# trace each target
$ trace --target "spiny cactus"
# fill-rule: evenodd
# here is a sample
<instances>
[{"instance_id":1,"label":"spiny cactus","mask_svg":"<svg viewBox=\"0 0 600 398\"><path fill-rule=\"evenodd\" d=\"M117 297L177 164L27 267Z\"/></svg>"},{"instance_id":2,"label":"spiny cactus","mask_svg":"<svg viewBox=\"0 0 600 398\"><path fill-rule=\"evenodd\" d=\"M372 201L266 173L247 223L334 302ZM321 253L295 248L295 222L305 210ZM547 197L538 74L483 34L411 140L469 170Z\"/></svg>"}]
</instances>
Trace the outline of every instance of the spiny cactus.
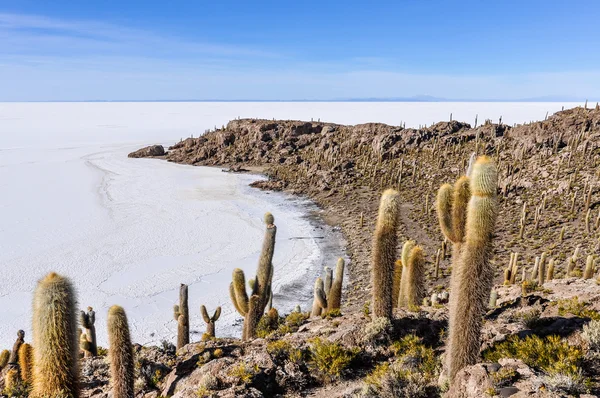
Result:
<instances>
[{"instance_id":1,"label":"spiny cactus","mask_svg":"<svg viewBox=\"0 0 600 398\"><path fill-rule=\"evenodd\" d=\"M17 333L17 338L13 346L8 363L14 364L18 364L19 356L19 350L24 341L25 332L23 330L19 330Z\"/></svg>"},{"instance_id":2,"label":"spiny cactus","mask_svg":"<svg viewBox=\"0 0 600 398\"><path fill-rule=\"evenodd\" d=\"M342 290L343 284L343 277L345 265L345 262L343 258L339 258L336 265L335 274L331 287L327 296L327 307L328 311L336 309L340 309L341 305Z\"/></svg>"},{"instance_id":3,"label":"spiny cactus","mask_svg":"<svg viewBox=\"0 0 600 398\"><path fill-rule=\"evenodd\" d=\"M465 237L465 229L467 209L468 202L471 195L469 183L469 177L463 176L457 180L453 186L449 184L445 184L441 186L438 192L437 201L436 205L440 227L446 238L453 243L452 259L453 266L458 256Z\"/></svg>"},{"instance_id":4,"label":"spiny cactus","mask_svg":"<svg viewBox=\"0 0 600 398\"><path fill-rule=\"evenodd\" d=\"M314 294L313 305L311 315L312 317L320 316L323 312L327 310L328 306L327 299L324 290L324 284L323 279L319 277L315 282L314 289Z\"/></svg>"},{"instance_id":5,"label":"spiny cactus","mask_svg":"<svg viewBox=\"0 0 600 398\"><path fill-rule=\"evenodd\" d=\"M114 304L109 310L107 320L109 347L110 369L112 389L112 396L115 398L130 398L134 396L134 357L127 317L123 308Z\"/></svg>"},{"instance_id":6,"label":"spiny cactus","mask_svg":"<svg viewBox=\"0 0 600 398\"><path fill-rule=\"evenodd\" d=\"M400 305L410 309L418 306L426 295L425 280L425 261L423 251L423 249L419 246L414 245L408 254L407 263L402 277L403 279L402 283L404 296L399 299Z\"/></svg>"},{"instance_id":7,"label":"spiny cactus","mask_svg":"<svg viewBox=\"0 0 600 398\"><path fill-rule=\"evenodd\" d=\"M498 292L495 290L493 290L490 295L489 306L489 308L495 308L498 296Z\"/></svg>"},{"instance_id":8,"label":"spiny cactus","mask_svg":"<svg viewBox=\"0 0 600 398\"><path fill-rule=\"evenodd\" d=\"M9 362L10 357L10 353L9 351L5 349L0 353L0 370L4 369L7 365Z\"/></svg>"},{"instance_id":9,"label":"spiny cactus","mask_svg":"<svg viewBox=\"0 0 600 398\"><path fill-rule=\"evenodd\" d=\"M19 352L19 356L18 354L19 362L20 374L23 381L31 383L32 379L33 363L33 349L30 344L25 343L20 346Z\"/></svg>"},{"instance_id":10,"label":"spiny cactus","mask_svg":"<svg viewBox=\"0 0 600 398\"><path fill-rule=\"evenodd\" d=\"M476 161L470 180L470 190L472 194L468 203L465 241L460 250L460 255L453 271L451 283L451 292L449 310L449 333L447 353L448 374L451 382L459 370L466 366L476 363L479 355L482 316L486 311L494 274L493 270L489 263L489 259L491 255L492 239L497 217L498 207L496 195L497 187L497 173L496 166L490 158L483 156Z\"/></svg>"},{"instance_id":11,"label":"spiny cactus","mask_svg":"<svg viewBox=\"0 0 600 398\"><path fill-rule=\"evenodd\" d=\"M550 259L549 262L547 271L546 280L548 280L549 281L554 279L554 273L555 263L554 259Z\"/></svg>"},{"instance_id":12,"label":"spiny cactus","mask_svg":"<svg viewBox=\"0 0 600 398\"><path fill-rule=\"evenodd\" d=\"M20 383L18 367L15 365L11 364L7 370L5 374L4 382L5 386L5 389L3 393L9 396L15 396L17 388Z\"/></svg>"},{"instance_id":13,"label":"spiny cactus","mask_svg":"<svg viewBox=\"0 0 600 398\"><path fill-rule=\"evenodd\" d=\"M178 322L177 345L177 350L189 343L189 318L188 295L188 286L184 284L180 285L179 301L179 305L174 305L174 319Z\"/></svg>"},{"instance_id":14,"label":"spiny cactus","mask_svg":"<svg viewBox=\"0 0 600 398\"><path fill-rule=\"evenodd\" d=\"M219 318L221 314L221 306L217 307L212 317L210 317L205 306L201 305L200 311L202 315L203 319L207 325L206 334L211 337L215 337L215 323Z\"/></svg>"},{"instance_id":15,"label":"spiny cactus","mask_svg":"<svg viewBox=\"0 0 600 398\"><path fill-rule=\"evenodd\" d=\"M584 279L589 279L593 278L595 272L594 265L594 259L593 255L588 255L586 261L586 265L583 276Z\"/></svg>"},{"instance_id":16,"label":"spiny cactus","mask_svg":"<svg viewBox=\"0 0 600 398\"><path fill-rule=\"evenodd\" d=\"M76 299L74 290L69 280L55 273L51 273L39 281L34 294L33 309L33 343L34 351L33 386L30 397L39 398L73 398L78 397L78 357Z\"/></svg>"},{"instance_id":17,"label":"spiny cactus","mask_svg":"<svg viewBox=\"0 0 600 398\"><path fill-rule=\"evenodd\" d=\"M402 261L399 259L394 262L394 275L392 295L393 302L392 304L393 308L398 307L398 302L402 277L403 266Z\"/></svg>"},{"instance_id":18,"label":"spiny cactus","mask_svg":"<svg viewBox=\"0 0 600 398\"><path fill-rule=\"evenodd\" d=\"M329 298L329 294L333 281L333 271L330 267L325 267L324 270L325 275L324 286L324 291L326 295L327 298Z\"/></svg>"},{"instance_id":19,"label":"spiny cactus","mask_svg":"<svg viewBox=\"0 0 600 398\"><path fill-rule=\"evenodd\" d=\"M80 339L80 347L84 352L86 357L92 357L97 356L97 345L96 341L95 320L95 313L92 307L87 307L87 312L81 311L80 321L82 326L85 330L85 332Z\"/></svg>"},{"instance_id":20,"label":"spiny cactus","mask_svg":"<svg viewBox=\"0 0 600 398\"><path fill-rule=\"evenodd\" d=\"M408 267L411 250L416 246L416 241L410 240L405 242L403 246L401 255L402 271L402 276L408 275ZM409 279L406 277L401 278L399 293L398 298L398 307L404 307L404 308L408 306L407 299L407 295Z\"/></svg>"},{"instance_id":21,"label":"spiny cactus","mask_svg":"<svg viewBox=\"0 0 600 398\"><path fill-rule=\"evenodd\" d=\"M233 280L230 286L230 295L235 308L244 317L243 340L253 339L255 337L256 327L272 297L272 280L274 271L272 260L274 252L276 232L277 228L274 224L274 216L270 213L266 213L264 219L266 226L265 236L264 238L256 276L251 285L252 292L249 298L246 292L245 281L245 276L243 270L235 268L233 272Z\"/></svg>"},{"instance_id":22,"label":"spiny cactus","mask_svg":"<svg viewBox=\"0 0 600 398\"><path fill-rule=\"evenodd\" d=\"M504 279L503 284L506 285L510 285L511 275L511 270L510 268L506 268L504 271Z\"/></svg>"},{"instance_id":23,"label":"spiny cactus","mask_svg":"<svg viewBox=\"0 0 600 398\"><path fill-rule=\"evenodd\" d=\"M544 284L546 276L546 265L547 253L543 252L540 258L538 273L538 283L540 287Z\"/></svg>"},{"instance_id":24,"label":"spiny cactus","mask_svg":"<svg viewBox=\"0 0 600 398\"><path fill-rule=\"evenodd\" d=\"M376 227L373 240L372 263L372 297L373 313L375 317L381 317L392 318L392 295L393 289L395 261L397 257L397 230L399 222L400 201L400 197L398 192L392 189L385 190L381 197Z\"/></svg>"}]
</instances>

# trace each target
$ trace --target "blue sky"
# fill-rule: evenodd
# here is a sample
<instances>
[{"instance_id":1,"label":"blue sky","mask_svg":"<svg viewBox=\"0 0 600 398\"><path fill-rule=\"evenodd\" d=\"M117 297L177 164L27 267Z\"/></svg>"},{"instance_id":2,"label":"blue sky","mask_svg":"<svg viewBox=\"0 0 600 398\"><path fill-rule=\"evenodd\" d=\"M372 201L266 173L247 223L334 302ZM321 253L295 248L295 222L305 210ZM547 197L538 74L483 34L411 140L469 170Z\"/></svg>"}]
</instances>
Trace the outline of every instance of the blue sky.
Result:
<instances>
[{"instance_id":1,"label":"blue sky","mask_svg":"<svg viewBox=\"0 0 600 398\"><path fill-rule=\"evenodd\" d=\"M575 3L551 0L461 1L413 0L381 1L187 1L65 1L0 0L0 101L83 100L281 99L326 99L410 97L418 95L465 99L517 99L549 96L580 100L600 98L600 36L598 32L600 2Z\"/></svg>"}]
</instances>

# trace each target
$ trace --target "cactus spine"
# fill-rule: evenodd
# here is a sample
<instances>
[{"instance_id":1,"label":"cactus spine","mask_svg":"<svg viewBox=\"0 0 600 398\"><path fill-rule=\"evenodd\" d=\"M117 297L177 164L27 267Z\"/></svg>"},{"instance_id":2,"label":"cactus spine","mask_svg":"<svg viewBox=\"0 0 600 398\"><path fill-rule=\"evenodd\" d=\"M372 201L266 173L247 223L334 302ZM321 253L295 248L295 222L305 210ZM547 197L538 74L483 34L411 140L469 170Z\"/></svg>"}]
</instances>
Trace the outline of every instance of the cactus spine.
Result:
<instances>
[{"instance_id":1,"label":"cactus spine","mask_svg":"<svg viewBox=\"0 0 600 398\"><path fill-rule=\"evenodd\" d=\"M372 297L373 313L375 317L383 317L392 318L393 302L392 296L394 277L394 272L397 249L397 231L399 220L399 210L400 200L399 193L391 188L383 192L380 202L379 210L373 243L372 262Z\"/></svg>"},{"instance_id":2,"label":"cactus spine","mask_svg":"<svg viewBox=\"0 0 600 398\"><path fill-rule=\"evenodd\" d=\"M10 355L8 363L13 364L18 364L19 358L19 352L20 348L24 342L24 339L25 333L22 329L17 332L17 338L13 346L13 348Z\"/></svg>"},{"instance_id":3,"label":"cactus spine","mask_svg":"<svg viewBox=\"0 0 600 398\"><path fill-rule=\"evenodd\" d=\"M188 295L188 286L184 284L180 285L179 301L179 305L174 305L174 319L178 322L177 345L177 350L189 343L189 318Z\"/></svg>"},{"instance_id":4,"label":"cactus spine","mask_svg":"<svg viewBox=\"0 0 600 398\"><path fill-rule=\"evenodd\" d=\"M200 309L203 319L207 325L207 327L206 334L211 337L215 337L215 323L219 318L221 314L221 306L217 307L212 317L210 317L204 305L202 305Z\"/></svg>"},{"instance_id":5,"label":"cactus spine","mask_svg":"<svg viewBox=\"0 0 600 398\"><path fill-rule=\"evenodd\" d=\"M250 285L252 290L249 298L246 292L245 281L245 276L243 270L237 268L233 272L233 280L230 286L230 295L235 308L245 318L242 339L245 340L253 339L255 335L256 326L263 315L272 295L272 280L274 271L272 261L274 252L276 232L277 228L274 224L274 216L270 213L266 213L264 219L266 225L266 229L261 254L259 260L256 277Z\"/></svg>"},{"instance_id":6,"label":"cactus spine","mask_svg":"<svg viewBox=\"0 0 600 398\"><path fill-rule=\"evenodd\" d=\"M320 316L323 312L327 310L328 306L326 295L324 291L324 284L323 279L319 277L315 282L314 289L314 294L313 305L311 315L312 317Z\"/></svg>"},{"instance_id":7,"label":"cactus spine","mask_svg":"<svg viewBox=\"0 0 600 398\"><path fill-rule=\"evenodd\" d=\"M87 307L87 314L85 311L81 311L80 321L82 326L85 330L85 332L80 339L80 347L84 352L86 357L90 357L97 356L97 345L96 341L95 320L95 313L92 307Z\"/></svg>"},{"instance_id":8,"label":"cactus spine","mask_svg":"<svg viewBox=\"0 0 600 398\"><path fill-rule=\"evenodd\" d=\"M112 396L115 398L130 398L134 396L134 358L127 318L126 314L123 308L114 304L109 310L107 319L109 346L110 369L112 388Z\"/></svg>"},{"instance_id":9,"label":"cactus spine","mask_svg":"<svg viewBox=\"0 0 600 398\"><path fill-rule=\"evenodd\" d=\"M343 282L343 278L345 263L343 258L339 258L336 265L335 274L330 290L327 296L327 310L329 311L341 308L341 302Z\"/></svg>"},{"instance_id":10,"label":"cactus spine","mask_svg":"<svg viewBox=\"0 0 600 398\"><path fill-rule=\"evenodd\" d=\"M19 352L19 364L20 372L22 380L30 384L32 380L33 360L33 350L30 344L25 343L20 346Z\"/></svg>"},{"instance_id":11,"label":"cactus spine","mask_svg":"<svg viewBox=\"0 0 600 398\"><path fill-rule=\"evenodd\" d=\"M75 398L79 396L78 385L78 356L79 350L77 342L76 302L75 293L69 280L54 273L50 273L43 279L39 281L34 294L33 309L33 343L34 351L33 386L30 396L37 398Z\"/></svg>"},{"instance_id":12,"label":"cactus spine","mask_svg":"<svg viewBox=\"0 0 600 398\"><path fill-rule=\"evenodd\" d=\"M486 310L486 305L489 299L494 273L488 262L491 255L491 243L497 217L498 209L496 194L497 188L497 168L490 158L482 156L475 163L470 183L471 198L468 204L465 241L460 250L460 256L452 273L449 320L449 334L447 350L447 362L449 378L451 382L459 370L466 366L476 363L479 354L482 317Z\"/></svg>"}]
</instances>

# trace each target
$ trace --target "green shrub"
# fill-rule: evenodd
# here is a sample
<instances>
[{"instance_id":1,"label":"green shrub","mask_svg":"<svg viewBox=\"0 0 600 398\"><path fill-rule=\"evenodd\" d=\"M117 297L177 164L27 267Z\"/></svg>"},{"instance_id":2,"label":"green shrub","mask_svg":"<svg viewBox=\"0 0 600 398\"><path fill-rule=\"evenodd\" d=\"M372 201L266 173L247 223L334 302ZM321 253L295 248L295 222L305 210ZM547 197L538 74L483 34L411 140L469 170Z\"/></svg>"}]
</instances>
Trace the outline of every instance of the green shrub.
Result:
<instances>
[{"instance_id":1,"label":"green shrub","mask_svg":"<svg viewBox=\"0 0 600 398\"><path fill-rule=\"evenodd\" d=\"M232 368L229 373L229 376L237 378L242 384L250 384L255 376L259 373L259 369L257 365L253 365L253 366L249 364L244 362L240 362L240 363Z\"/></svg>"},{"instance_id":2,"label":"green shrub","mask_svg":"<svg viewBox=\"0 0 600 398\"><path fill-rule=\"evenodd\" d=\"M298 362L302 359L303 355L301 350L293 346L289 343L285 341L281 340L276 340L268 343L266 348L268 352L274 360L282 361L287 359L293 362Z\"/></svg>"},{"instance_id":3,"label":"green shrub","mask_svg":"<svg viewBox=\"0 0 600 398\"><path fill-rule=\"evenodd\" d=\"M350 364L359 352L358 348L350 350L337 343L330 342L317 337L311 340L309 350L310 357L309 364L311 368L326 378L335 378L340 377L342 373Z\"/></svg>"},{"instance_id":4,"label":"green shrub","mask_svg":"<svg viewBox=\"0 0 600 398\"><path fill-rule=\"evenodd\" d=\"M438 358L433 349L424 345L421 338L411 334L405 336L399 341L393 343L390 350L397 356L400 363L406 368L417 371L423 375L427 381L431 381L435 379L439 373L440 365Z\"/></svg>"},{"instance_id":5,"label":"green shrub","mask_svg":"<svg viewBox=\"0 0 600 398\"><path fill-rule=\"evenodd\" d=\"M550 375L561 373L568 375L573 375L579 373L579 367L583 359L583 350L578 346L571 346L568 342L564 341L558 336L549 336L545 338L541 338L538 336L529 336L522 340L516 336L512 336L505 341L494 346L483 353L483 357L488 361L496 362L501 358L512 358L519 359L529 366L541 370Z\"/></svg>"},{"instance_id":6,"label":"green shrub","mask_svg":"<svg viewBox=\"0 0 600 398\"><path fill-rule=\"evenodd\" d=\"M577 296L570 299L558 300L558 314L561 316L565 316L571 314L580 317L585 318L589 318L593 320L600 320L600 314L596 311L586 308L588 304L579 300Z\"/></svg>"}]
</instances>

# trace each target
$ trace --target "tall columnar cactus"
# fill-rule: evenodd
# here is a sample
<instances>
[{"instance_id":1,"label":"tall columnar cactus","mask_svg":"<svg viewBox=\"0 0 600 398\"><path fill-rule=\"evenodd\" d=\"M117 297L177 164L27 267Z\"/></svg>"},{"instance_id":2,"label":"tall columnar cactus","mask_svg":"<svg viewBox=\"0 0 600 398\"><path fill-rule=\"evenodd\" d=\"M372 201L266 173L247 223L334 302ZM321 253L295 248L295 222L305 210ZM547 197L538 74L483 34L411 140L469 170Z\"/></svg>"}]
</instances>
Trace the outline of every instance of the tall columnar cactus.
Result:
<instances>
[{"instance_id":1,"label":"tall columnar cactus","mask_svg":"<svg viewBox=\"0 0 600 398\"><path fill-rule=\"evenodd\" d=\"M407 281L405 294L406 294L405 300L407 308L411 309L419 306L427 294L425 286L425 262L423 250L420 246L414 246L411 250L408 259L407 273L404 275Z\"/></svg>"},{"instance_id":2,"label":"tall columnar cactus","mask_svg":"<svg viewBox=\"0 0 600 398\"><path fill-rule=\"evenodd\" d=\"M188 295L188 286L182 283L180 287L179 300L179 305L174 305L174 318L178 324L177 345L177 349L189 344L189 318Z\"/></svg>"},{"instance_id":3,"label":"tall columnar cactus","mask_svg":"<svg viewBox=\"0 0 600 398\"><path fill-rule=\"evenodd\" d=\"M51 273L39 281L34 294L33 309L33 341L34 353L33 386L30 397L39 398L75 398L79 396L78 385L78 356L76 300L74 290L69 280L55 273Z\"/></svg>"},{"instance_id":4,"label":"tall columnar cactus","mask_svg":"<svg viewBox=\"0 0 600 398\"><path fill-rule=\"evenodd\" d=\"M274 252L276 232L277 228L274 224L274 216L270 213L266 213L264 219L266 226L266 230L256 276L251 285L251 290L250 298L246 292L245 277L243 270L239 269L234 269L233 274L233 280L230 286L230 296L237 311L244 317L243 340L253 339L255 335L256 326L260 320L272 296L272 281L274 270L272 262Z\"/></svg>"},{"instance_id":5,"label":"tall columnar cactus","mask_svg":"<svg viewBox=\"0 0 600 398\"><path fill-rule=\"evenodd\" d=\"M17 364L19 359L19 350L23 343L24 343L24 339L25 333L22 329L17 332L17 338L13 346L13 348L11 352L10 357L8 362L12 364Z\"/></svg>"},{"instance_id":6,"label":"tall columnar cactus","mask_svg":"<svg viewBox=\"0 0 600 398\"><path fill-rule=\"evenodd\" d=\"M540 259L538 273L538 283L541 287L544 284L546 276L546 267L547 253L543 252Z\"/></svg>"},{"instance_id":7,"label":"tall columnar cactus","mask_svg":"<svg viewBox=\"0 0 600 398\"><path fill-rule=\"evenodd\" d=\"M343 278L345 263L343 258L339 258L336 265L335 274L332 284L327 297L327 310L330 311L341 308L341 302L343 282Z\"/></svg>"},{"instance_id":8,"label":"tall columnar cactus","mask_svg":"<svg viewBox=\"0 0 600 398\"><path fill-rule=\"evenodd\" d=\"M392 317L392 299L394 276L395 261L397 257L397 230L399 222L400 201L400 197L398 192L392 189L387 189L382 195L380 202L378 217L373 241L372 264L372 297L373 313L375 317Z\"/></svg>"},{"instance_id":9,"label":"tall columnar cactus","mask_svg":"<svg viewBox=\"0 0 600 398\"><path fill-rule=\"evenodd\" d=\"M594 263L594 259L593 255L588 255L586 261L586 266L584 270L583 278L585 279L589 279L593 278L595 271Z\"/></svg>"},{"instance_id":10,"label":"tall columnar cactus","mask_svg":"<svg viewBox=\"0 0 600 398\"><path fill-rule=\"evenodd\" d=\"M134 357L127 317L123 308L114 304L109 310L107 320L109 347L110 369L112 389L112 396L115 398L130 398L134 396Z\"/></svg>"},{"instance_id":11,"label":"tall columnar cactus","mask_svg":"<svg viewBox=\"0 0 600 398\"><path fill-rule=\"evenodd\" d=\"M95 325L95 312L92 307L87 307L87 312L81 310L80 322L85 331L80 339L80 347L84 352L86 357L92 357L97 356L97 347Z\"/></svg>"},{"instance_id":12,"label":"tall columnar cactus","mask_svg":"<svg viewBox=\"0 0 600 398\"><path fill-rule=\"evenodd\" d=\"M393 302L392 304L393 308L398 307L398 302L402 277L403 268L402 259L397 259L394 264L394 276L392 296Z\"/></svg>"},{"instance_id":13,"label":"tall columnar cactus","mask_svg":"<svg viewBox=\"0 0 600 398\"><path fill-rule=\"evenodd\" d=\"M0 354L0 370L4 369L8 364L9 362L10 357L10 353L7 349L1 351Z\"/></svg>"},{"instance_id":14,"label":"tall columnar cactus","mask_svg":"<svg viewBox=\"0 0 600 398\"><path fill-rule=\"evenodd\" d=\"M210 317L205 306L202 304L200 309L203 319L207 325L206 334L211 337L215 337L215 323L219 318L221 314L221 306L217 307L212 317Z\"/></svg>"},{"instance_id":15,"label":"tall columnar cactus","mask_svg":"<svg viewBox=\"0 0 600 398\"><path fill-rule=\"evenodd\" d=\"M319 277L315 282L314 289L314 295L311 316L315 317L320 316L323 312L327 310L328 306L326 295L324 291L324 284L323 279Z\"/></svg>"},{"instance_id":16,"label":"tall columnar cactus","mask_svg":"<svg viewBox=\"0 0 600 398\"><path fill-rule=\"evenodd\" d=\"M325 275L324 286L324 290L327 298L329 298L329 294L333 281L333 270L329 267L325 267L324 270Z\"/></svg>"},{"instance_id":17,"label":"tall columnar cactus","mask_svg":"<svg viewBox=\"0 0 600 398\"><path fill-rule=\"evenodd\" d=\"M22 380L30 384L32 380L33 362L33 349L30 344L25 343L20 346L19 352L19 363L20 373Z\"/></svg>"},{"instance_id":18,"label":"tall columnar cactus","mask_svg":"<svg viewBox=\"0 0 600 398\"><path fill-rule=\"evenodd\" d=\"M402 249L401 259L402 265L402 275L399 292L398 299L398 307L406 308L408 305L407 296L409 280L408 276L409 272L409 264L410 254L413 248L416 247L416 241L410 240L405 242Z\"/></svg>"},{"instance_id":19,"label":"tall columnar cactus","mask_svg":"<svg viewBox=\"0 0 600 398\"><path fill-rule=\"evenodd\" d=\"M458 258L460 250L465 238L465 230L467 209L467 205L471 195L469 181L469 177L463 176L457 180L453 186L449 184L445 184L440 187L437 197L437 211L439 223L442 231L445 236L453 245L452 258L453 266Z\"/></svg>"},{"instance_id":20,"label":"tall columnar cactus","mask_svg":"<svg viewBox=\"0 0 600 398\"><path fill-rule=\"evenodd\" d=\"M465 241L460 250L459 257L453 272L451 283L451 292L449 310L449 335L446 349L448 372L451 382L459 370L466 366L476 363L479 355L482 318L486 311L492 285L494 274L493 270L489 263L492 249L492 237L494 232L498 210L496 193L497 189L497 173L496 166L489 157L481 156L474 165L470 181L470 188L472 195L468 203Z\"/></svg>"},{"instance_id":21,"label":"tall columnar cactus","mask_svg":"<svg viewBox=\"0 0 600 398\"><path fill-rule=\"evenodd\" d=\"M554 273L555 263L554 259L550 259L548 265L546 280L550 281L554 279Z\"/></svg>"}]
</instances>

